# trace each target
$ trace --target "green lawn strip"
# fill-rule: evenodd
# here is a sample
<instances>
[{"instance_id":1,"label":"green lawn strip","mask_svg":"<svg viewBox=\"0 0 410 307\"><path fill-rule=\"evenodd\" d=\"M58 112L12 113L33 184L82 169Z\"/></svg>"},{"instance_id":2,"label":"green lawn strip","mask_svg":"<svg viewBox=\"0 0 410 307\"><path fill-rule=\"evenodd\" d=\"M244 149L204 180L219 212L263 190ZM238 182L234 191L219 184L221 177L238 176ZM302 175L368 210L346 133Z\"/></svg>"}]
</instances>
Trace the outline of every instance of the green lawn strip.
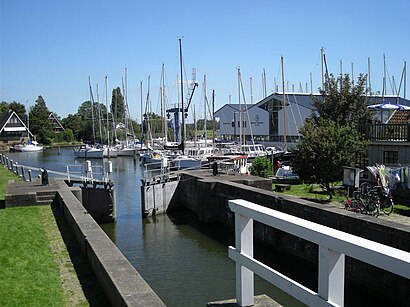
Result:
<instances>
[{"instance_id":1,"label":"green lawn strip","mask_svg":"<svg viewBox=\"0 0 410 307\"><path fill-rule=\"evenodd\" d=\"M5 194L6 190L9 180L11 180L18 181L22 179L7 169L2 165L0 163L0 200L4 200L5 198Z\"/></svg>"},{"instance_id":2,"label":"green lawn strip","mask_svg":"<svg viewBox=\"0 0 410 307\"><path fill-rule=\"evenodd\" d=\"M54 260L53 254L50 248L49 241L44 230L43 219L41 215L41 210L50 210L50 207L21 207L0 210L0 286L0 306L61 306L65 304L65 299L59 276L58 268Z\"/></svg>"}]
</instances>

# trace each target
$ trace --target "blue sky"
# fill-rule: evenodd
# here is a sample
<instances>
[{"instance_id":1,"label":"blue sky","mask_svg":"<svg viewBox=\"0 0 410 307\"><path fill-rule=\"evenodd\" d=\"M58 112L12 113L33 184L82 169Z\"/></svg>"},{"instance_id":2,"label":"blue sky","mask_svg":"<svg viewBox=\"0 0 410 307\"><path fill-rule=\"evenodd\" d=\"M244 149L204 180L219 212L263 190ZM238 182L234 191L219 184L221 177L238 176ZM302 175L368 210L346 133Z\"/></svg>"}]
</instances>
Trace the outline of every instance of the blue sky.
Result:
<instances>
[{"instance_id":1,"label":"blue sky","mask_svg":"<svg viewBox=\"0 0 410 307\"><path fill-rule=\"evenodd\" d=\"M240 66L247 103L250 103L250 78L252 78L254 103L262 98L262 71L266 70L268 94L274 90L274 83L281 84L280 56L284 56L285 80L289 90L310 87L310 74L312 74L314 91L321 85L320 49L324 47L329 71L339 75L341 60L343 65L343 73L352 73L356 79L359 73L368 73L368 57L371 63L371 82L373 90L382 91L383 67L383 53L385 53L388 76L387 95L392 93L391 84L393 77L398 88L405 61L410 65L410 0L283 1L251 0L159 1L37 0L0 0L0 100L9 102L14 101L33 105L38 95L42 95L49 109L62 117L76 113L81 103L89 99L88 77L90 76L93 88L98 84L100 100L104 100L104 77L108 76L109 94L114 87L121 86L125 68L128 72L128 100L132 118L140 119L140 81L144 83L144 97L146 96L148 75L151 79L150 94L153 110L159 113L158 98L162 63L165 64L168 103L175 103L178 99L176 80L179 70L178 38L182 38L186 78L192 78L191 68L196 68L197 80L201 84L205 74L207 79L208 98L215 89L215 110L227 103L231 94L232 102L238 102L237 67ZM193 98L199 118L203 112L203 94L200 86ZM407 99L410 95L410 75L407 74Z\"/></svg>"}]
</instances>

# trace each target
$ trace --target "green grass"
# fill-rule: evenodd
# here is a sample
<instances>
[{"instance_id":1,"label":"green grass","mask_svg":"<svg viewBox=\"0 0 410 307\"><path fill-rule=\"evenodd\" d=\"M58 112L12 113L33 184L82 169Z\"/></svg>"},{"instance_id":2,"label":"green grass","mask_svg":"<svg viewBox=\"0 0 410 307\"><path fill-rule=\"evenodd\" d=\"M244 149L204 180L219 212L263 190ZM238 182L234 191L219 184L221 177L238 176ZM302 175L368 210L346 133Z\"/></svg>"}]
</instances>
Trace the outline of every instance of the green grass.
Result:
<instances>
[{"instance_id":1,"label":"green grass","mask_svg":"<svg viewBox=\"0 0 410 307\"><path fill-rule=\"evenodd\" d=\"M326 192L322 190L320 186L316 184L311 185L309 184L298 184L292 185L290 190L284 190L283 194L291 195L316 202L324 203L329 202L329 196ZM332 202L345 202L346 198L343 194L336 192L332 198ZM274 189L275 182L273 185L273 191Z\"/></svg>"},{"instance_id":2,"label":"green grass","mask_svg":"<svg viewBox=\"0 0 410 307\"><path fill-rule=\"evenodd\" d=\"M66 298L65 298L59 275L58 267L54 260L53 256L45 230L43 220L43 214L52 215L50 207L19 207L0 210L0 306L60 306L65 305Z\"/></svg>"},{"instance_id":3,"label":"green grass","mask_svg":"<svg viewBox=\"0 0 410 307\"><path fill-rule=\"evenodd\" d=\"M9 179L10 180L14 180L16 181L21 180L19 177L7 169L1 164L0 165L0 200L4 200L5 198L5 194Z\"/></svg>"}]
</instances>

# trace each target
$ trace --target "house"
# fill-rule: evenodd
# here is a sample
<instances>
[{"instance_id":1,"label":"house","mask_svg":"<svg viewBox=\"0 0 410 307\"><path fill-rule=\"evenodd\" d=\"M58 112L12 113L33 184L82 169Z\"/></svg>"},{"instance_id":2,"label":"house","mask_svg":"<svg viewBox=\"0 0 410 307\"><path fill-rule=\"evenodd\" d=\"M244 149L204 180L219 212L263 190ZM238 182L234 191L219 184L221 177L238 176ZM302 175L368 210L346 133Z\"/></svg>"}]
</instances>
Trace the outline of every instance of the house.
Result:
<instances>
[{"instance_id":1,"label":"house","mask_svg":"<svg viewBox=\"0 0 410 307\"><path fill-rule=\"evenodd\" d=\"M48 118L52 121L53 127L53 131L56 132L64 132L65 130L61 123L57 117L54 113L50 113Z\"/></svg>"},{"instance_id":2,"label":"house","mask_svg":"<svg viewBox=\"0 0 410 307\"><path fill-rule=\"evenodd\" d=\"M27 127L20 118L15 111L10 110L0 115L0 145L15 143L20 143L28 141L28 135L33 136Z\"/></svg>"}]
</instances>

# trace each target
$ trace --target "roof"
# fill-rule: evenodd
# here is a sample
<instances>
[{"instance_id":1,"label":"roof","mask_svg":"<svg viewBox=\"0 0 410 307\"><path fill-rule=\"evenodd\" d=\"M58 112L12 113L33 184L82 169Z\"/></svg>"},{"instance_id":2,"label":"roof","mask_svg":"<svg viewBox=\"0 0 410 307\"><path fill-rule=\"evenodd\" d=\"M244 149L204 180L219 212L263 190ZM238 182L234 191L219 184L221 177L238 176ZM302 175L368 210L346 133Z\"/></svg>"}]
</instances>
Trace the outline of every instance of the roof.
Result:
<instances>
[{"instance_id":1,"label":"roof","mask_svg":"<svg viewBox=\"0 0 410 307\"><path fill-rule=\"evenodd\" d=\"M9 110L0 115L0 133L1 133L7 128L13 129L15 131L29 131L29 135L31 133L15 111L11 110ZM12 123L11 124L10 119L14 117L19 121L16 123ZM14 129L12 128L22 128L20 129Z\"/></svg>"},{"instance_id":2,"label":"roof","mask_svg":"<svg viewBox=\"0 0 410 307\"><path fill-rule=\"evenodd\" d=\"M49 116L50 119L52 120L54 129L60 129L64 131L65 131L64 127L62 125L59 120L54 114L55 113L50 113Z\"/></svg>"},{"instance_id":3,"label":"roof","mask_svg":"<svg viewBox=\"0 0 410 307\"><path fill-rule=\"evenodd\" d=\"M313 109L312 96L317 97L319 100L322 97L320 93L301 93L285 92L286 101L291 104L296 104L311 110ZM254 104L227 104L223 106L214 113L217 113L224 108L229 107L236 111L240 112L240 107L244 111L248 110L254 107L258 107L272 100L283 101L283 94L281 93L275 92ZM388 96L374 95L376 96L369 96L369 104L375 104L384 102L389 103L396 104L396 103L405 105L410 106L410 100L395 96L390 95Z\"/></svg>"}]
</instances>

